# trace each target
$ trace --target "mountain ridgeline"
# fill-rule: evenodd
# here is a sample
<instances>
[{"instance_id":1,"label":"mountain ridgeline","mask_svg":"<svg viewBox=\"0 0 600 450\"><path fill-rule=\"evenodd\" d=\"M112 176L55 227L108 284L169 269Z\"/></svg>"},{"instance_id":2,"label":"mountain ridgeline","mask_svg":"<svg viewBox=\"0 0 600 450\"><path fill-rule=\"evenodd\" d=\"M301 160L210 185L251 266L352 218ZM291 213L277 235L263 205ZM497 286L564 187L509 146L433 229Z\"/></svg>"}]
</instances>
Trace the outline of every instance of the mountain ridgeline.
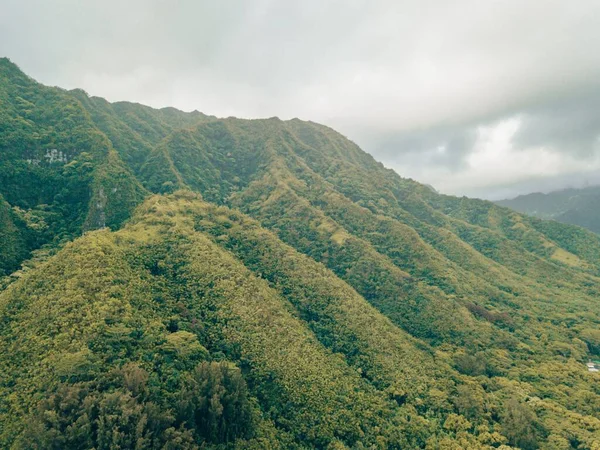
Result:
<instances>
[{"instance_id":1,"label":"mountain ridgeline","mask_svg":"<svg viewBox=\"0 0 600 450\"><path fill-rule=\"evenodd\" d=\"M440 195L430 188L397 175L329 127L302 121L220 119L195 112L151 108L126 102L111 103L78 90L68 91L38 84L5 58L0 63L0 448L36 449L229 449L377 449L600 449L600 377L585 366L600 357L600 237L580 228L529 217L485 201Z\"/></svg>"},{"instance_id":2,"label":"mountain ridgeline","mask_svg":"<svg viewBox=\"0 0 600 450\"><path fill-rule=\"evenodd\" d=\"M600 235L600 186L591 186L584 188L570 188L545 194L541 193L534 193L496 202L500 205L508 207L520 212L544 219L551 219L559 222L581 226Z\"/></svg>"}]
</instances>

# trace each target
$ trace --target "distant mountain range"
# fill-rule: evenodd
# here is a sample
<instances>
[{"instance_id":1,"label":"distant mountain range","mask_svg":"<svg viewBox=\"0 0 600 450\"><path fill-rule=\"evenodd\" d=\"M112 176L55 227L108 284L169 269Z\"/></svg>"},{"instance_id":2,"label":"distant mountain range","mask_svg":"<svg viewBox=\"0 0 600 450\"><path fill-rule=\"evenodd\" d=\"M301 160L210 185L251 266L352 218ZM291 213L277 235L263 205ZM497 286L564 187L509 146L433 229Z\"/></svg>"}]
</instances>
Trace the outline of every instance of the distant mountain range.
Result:
<instances>
[{"instance_id":1,"label":"distant mountain range","mask_svg":"<svg viewBox=\"0 0 600 450\"><path fill-rule=\"evenodd\" d=\"M544 219L551 219L559 222L576 225L586 228L596 233L600 233L600 186L594 186L583 188L572 188L546 193L533 193L519 196L515 198L498 201L497 204L508 207L516 211Z\"/></svg>"}]
</instances>

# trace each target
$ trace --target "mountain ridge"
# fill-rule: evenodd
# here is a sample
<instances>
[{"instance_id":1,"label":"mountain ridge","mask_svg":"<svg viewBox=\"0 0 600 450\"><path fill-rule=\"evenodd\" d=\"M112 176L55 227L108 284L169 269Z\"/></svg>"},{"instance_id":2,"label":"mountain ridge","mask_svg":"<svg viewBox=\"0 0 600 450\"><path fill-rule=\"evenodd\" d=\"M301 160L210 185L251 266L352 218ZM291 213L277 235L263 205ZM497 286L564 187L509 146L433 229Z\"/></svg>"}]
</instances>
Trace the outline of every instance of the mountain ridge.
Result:
<instances>
[{"instance_id":1,"label":"mountain ridge","mask_svg":"<svg viewBox=\"0 0 600 450\"><path fill-rule=\"evenodd\" d=\"M583 188L569 188L548 193L533 193L495 202L500 205L510 207L522 213L545 219L551 219L563 223L581 226L596 233L600 233L600 220L597 213L600 202L600 186L591 186Z\"/></svg>"},{"instance_id":2,"label":"mountain ridge","mask_svg":"<svg viewBox=\"0 0 600 450\"><path fill-rule=\"evenodd\" d=\"M0 65L0 102L0 219L5 236L1 251L5 276L0 298L0 366L0 445L9 448L49 448L57 441L64 447L108 448L109 417L126 417L113 445L144 448L325 448L594 448L600 444L600 390L584 364L599 354L600 237L583 229L528 217L489 202L442 195L412 180L404 179L329 127L299 120L218 118L201 114L158 110L126 102L111 103L78 90L66 91L37 84L4 60ZM205 401L215 394L215 408ZM24 425L35 431L28 437Z\"/></svg>"}]
</instances>

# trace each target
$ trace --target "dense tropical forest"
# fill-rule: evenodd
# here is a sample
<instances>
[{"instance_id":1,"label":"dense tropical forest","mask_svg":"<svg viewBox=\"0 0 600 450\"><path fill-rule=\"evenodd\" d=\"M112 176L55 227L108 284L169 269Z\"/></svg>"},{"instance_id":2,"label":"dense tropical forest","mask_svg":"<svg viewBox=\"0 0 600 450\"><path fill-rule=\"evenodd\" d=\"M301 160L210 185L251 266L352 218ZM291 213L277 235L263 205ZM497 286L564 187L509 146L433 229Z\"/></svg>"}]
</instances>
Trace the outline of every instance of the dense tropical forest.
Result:
<instances>
[{"instance_id":1,"label":"dense tropical forest","mask_svg":"<svg viewBox=\"0 0 600 450\"><path fill-rule=\"evenodd\" d=\"M577 227L526 216L490 202L442 195L425 186L395 174L331 128L303 121L221 119L207 115L106 100L37 83L7 59L0 59L0 448L29 449L493 449L600 450L600 374L591 370L600 357L600 236Z\"/></svg>"},{"instance_id":2,"label":"dense tropical forest","mask_svg":"<svg viewBox=\"0 0 600 450\"><path fill-rule=\"evenodd\" d=\"M572 188L546 193L535 193L519 196L515 198L498 201L499 205L508 207L520 212L544 219L551 219L559 222L581 226L594 232L600 234L600 186L591 186L583 188Z\"/></svg>"}]
</instances>

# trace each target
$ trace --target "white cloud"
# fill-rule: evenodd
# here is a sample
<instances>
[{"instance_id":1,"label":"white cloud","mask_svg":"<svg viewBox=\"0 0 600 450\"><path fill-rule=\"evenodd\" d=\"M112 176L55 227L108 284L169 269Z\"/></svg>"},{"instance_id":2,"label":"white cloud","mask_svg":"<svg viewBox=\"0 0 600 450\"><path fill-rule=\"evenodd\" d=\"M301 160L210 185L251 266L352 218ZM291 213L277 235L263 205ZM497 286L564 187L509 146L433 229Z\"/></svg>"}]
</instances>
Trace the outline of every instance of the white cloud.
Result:
<instances>
[{"instance_id":1,"label":"white cloud","mask_svg":"<svg viewBox=\"0 0 600 450\"><path fill-rule=\"evenodd\" d=\"M506 186L515 185L531 179L558 176L562 174L591 174L600 170L600 154L596 154L593 158L583 160L564 152L558 152L551 148L543 147L515 148L514 139L523 123L522 118L517 116L493 124L477 127L477 138L472 151L467 157L465 166L459 171L451 171L444 167L434 169L416 166L411 169L415 171L413 178L432 184L442 192L460 195L466 192L473 194L490 186ZM491 197L499 198L503 197L504 190L498 190L499 194ZM439 155L444 153L444 147L438 147L436 151ZM406 168L395 167L399 172Z\"/></svg>"}]
</instances>

